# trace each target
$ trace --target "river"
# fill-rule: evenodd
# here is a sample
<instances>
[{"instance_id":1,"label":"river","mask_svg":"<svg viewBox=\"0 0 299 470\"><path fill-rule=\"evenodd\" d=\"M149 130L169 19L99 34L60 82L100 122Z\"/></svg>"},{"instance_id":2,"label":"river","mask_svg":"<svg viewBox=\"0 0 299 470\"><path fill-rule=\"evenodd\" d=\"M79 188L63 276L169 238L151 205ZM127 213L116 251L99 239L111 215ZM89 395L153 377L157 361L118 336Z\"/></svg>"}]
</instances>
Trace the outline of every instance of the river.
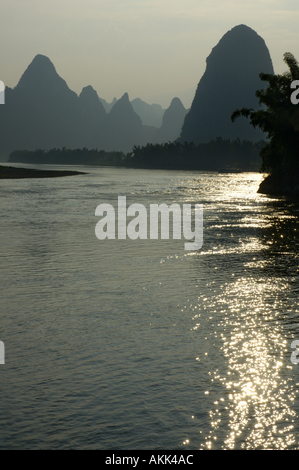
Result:
<instances>
[{"instance_id":1,"label":"river","mask_svg":"<svg viewBox=\"0 0 299 470\"><path fill-rule=\"evenodd\" d=\"M291 341L298 340L299 242L298 203L256 193L263 175L256 173L221 174L213 173L90 167L71 167L87 174L62 178L9 180L1 180L0 194L1 208L1 270L0 274L1 306L0 340L5 343L5 365L0 365L0 449L192 450L203 449L297 449L299 426L298 376L299 366L291 361ZM127 205L138 203L148 208L153 204L203 204L203 246L197 251L185 251L183 239L99 240L95 235L97 205L107 203L116 207L119 195L127 196Z\"/></svg>"}]
</instances>

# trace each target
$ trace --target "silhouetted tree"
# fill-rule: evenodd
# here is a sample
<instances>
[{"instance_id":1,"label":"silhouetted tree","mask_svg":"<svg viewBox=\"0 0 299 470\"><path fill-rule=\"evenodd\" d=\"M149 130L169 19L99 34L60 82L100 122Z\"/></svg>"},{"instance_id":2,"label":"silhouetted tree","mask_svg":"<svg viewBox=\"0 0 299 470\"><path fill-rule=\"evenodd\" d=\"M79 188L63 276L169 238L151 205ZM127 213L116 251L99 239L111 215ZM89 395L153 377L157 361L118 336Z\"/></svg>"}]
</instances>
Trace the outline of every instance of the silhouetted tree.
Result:
<instances>
[{"instance_id":1,"label":"silhouetted tree","mask_svg":"<svg viewBox=\"0 0 299 470\"><path fill-rule=\"evenodd\" d=\"M262 171L268 172L281 185L292 187L297 186L299 179L299 111L297 107L292 104L290 98L293 91L290 86L292 82L299 79L299 64L291 53L284 53L284 60L290 70L281 75L271 74L259 74L261 80L269 83L268 87L264 90L257 90L256 95L259 99L260 103L265 105L266 109L255 111L251 109L244 108L240 110L236 110L231 116L232 122L240 116L244 116L250 119L250 124L254 127L258 127L268 134L269 141L262 149L260 153L262 160Z\"/></svg>"}]
</instances>

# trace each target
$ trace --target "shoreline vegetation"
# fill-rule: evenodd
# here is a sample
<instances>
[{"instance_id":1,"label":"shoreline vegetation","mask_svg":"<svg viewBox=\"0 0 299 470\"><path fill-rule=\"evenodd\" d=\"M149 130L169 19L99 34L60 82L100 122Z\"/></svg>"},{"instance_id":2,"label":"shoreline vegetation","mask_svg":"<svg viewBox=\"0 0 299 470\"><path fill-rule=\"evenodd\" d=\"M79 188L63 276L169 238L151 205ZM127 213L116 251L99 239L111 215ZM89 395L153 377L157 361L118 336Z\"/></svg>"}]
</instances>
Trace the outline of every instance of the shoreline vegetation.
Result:
<instances>
[{"instance_id":1,"label":"shoreline vegetation","mask_svg":"<svg viewBox=\"0 0 299 470\"><path fill-rule=\"evenodd\" d=\"M192 143L169 142L162 144L148 144L144 146L134 146L132 152L126 154L122 152L98 150L85 148L81 149L54 148L49 150L38 149L33 151L25 150L17 150L10 153L8 162L13 163L80 165L119 166L130 168L149 169L164 169L206 171L259 171L262 163L260 156L261 149L267 144L264 140L257 143L245 140L241 142L239 139L234 140L218 138L207 143L196 144Z\"/></svg>"},{"instance_id":2,"label":"shoreline vegetation","mask_svg":"<svg viewBox=\"0 0 299 470\"><path fill-rule=\"evenodd\" d=\"M291 98L292 90L298 85L299 79L299 64L295 58L290 52L284 53L284 60L290 70L281 75L260 74L260 79L268 84L267 89L256 91L256 95L259 99L260 104L264 105L263 109L256 111L252 109L244 108L236 110L231 117L232 122L241 116L250 119L250 123L254 128L259 127L263 132L267 134L269 140L265 146L261 149L260 155L263 163L261 170L268 175L260 186L258 192L270 195L299 196L299 162L298 158L299 140L299 103L294 102Z\"/></svg>"},{"instance_id":3,"label":"shoreline vegetation","mask_svg":"<svg viewBox=\"0 0 299 470\"><path fill-rule=\"evenodd\" d=\"M0 179L13 179L36 178L45 178L60 177L80 175L80 174L86 174L82 172L63 170L42 170L36 169L20 168L4 166L0 165Z\"/></svg>"}]
</instances>

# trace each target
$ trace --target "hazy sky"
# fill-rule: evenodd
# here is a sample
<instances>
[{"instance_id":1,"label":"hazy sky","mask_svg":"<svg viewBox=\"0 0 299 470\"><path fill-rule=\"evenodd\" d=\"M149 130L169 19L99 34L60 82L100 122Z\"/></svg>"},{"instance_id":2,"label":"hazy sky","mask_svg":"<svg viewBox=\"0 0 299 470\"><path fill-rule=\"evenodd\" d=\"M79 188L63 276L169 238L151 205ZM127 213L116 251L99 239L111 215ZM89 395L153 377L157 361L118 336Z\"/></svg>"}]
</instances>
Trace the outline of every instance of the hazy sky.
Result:
<instances>
[{"instance_id":1,"label":"hazy sky","mask_svg":"<svg viewBox=\"0 0 299 470\"><path fill-rule=\"evenodd\" d=\"M284 52L292 52L299 61L299 0L252 0L248 1L204 0L0 0L0 36L1 40L0 55L1 70L0 77L7 86L14 87L22 74L37 53L48 56L54 64L59 75L65 79L71 89L79 93L84 86L92 85L101 97L109 101L128 92L131 100L138 97L149 103L158 103L165 107L169 106L171 98L178 96L186 107L190 106L198 83L205 69L207 56L225 33L238 24L246 24L263 37L270 51L276 73L281 73L287 69L283 61Z\"/></svg>"}]
</instances>

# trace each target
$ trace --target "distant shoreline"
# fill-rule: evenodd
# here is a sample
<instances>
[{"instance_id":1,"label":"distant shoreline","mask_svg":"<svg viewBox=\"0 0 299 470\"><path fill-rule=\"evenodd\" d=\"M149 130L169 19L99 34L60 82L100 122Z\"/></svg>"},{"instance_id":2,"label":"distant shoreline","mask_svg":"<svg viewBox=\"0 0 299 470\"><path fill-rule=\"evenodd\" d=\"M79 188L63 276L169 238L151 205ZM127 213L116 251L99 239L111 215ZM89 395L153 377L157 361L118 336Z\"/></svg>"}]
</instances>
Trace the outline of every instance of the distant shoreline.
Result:
<instances>
[{"instance_id":1,"label":"distant shoreline","mask_svg":"<svg viewBox=\"0 0 299 470\"><path fill-rule=\"evenodd\" d=\"M24 168L8 167L0 165L0 179L13 179L36 178L44 178L61 177L78 175L83 174L87 174L85 173L76 171L60 170L43 170Z\"/></svg>"}]
</instances>

